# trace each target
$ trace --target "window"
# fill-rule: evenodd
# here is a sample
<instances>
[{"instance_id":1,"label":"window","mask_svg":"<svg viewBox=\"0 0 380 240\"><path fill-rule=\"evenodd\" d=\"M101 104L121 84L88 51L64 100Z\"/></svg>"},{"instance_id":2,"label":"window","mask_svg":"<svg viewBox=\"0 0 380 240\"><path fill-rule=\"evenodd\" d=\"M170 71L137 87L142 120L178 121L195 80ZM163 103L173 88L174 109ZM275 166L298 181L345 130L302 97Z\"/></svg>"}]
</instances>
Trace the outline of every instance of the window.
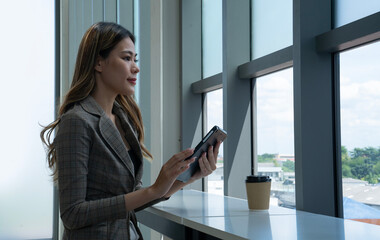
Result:
<instances>
[{"instance_id":1,"label":"window","mask_svg":"<svg viewBox=\"0 0 380 240\"><path fill-rule=\"evenodd\" d=\"M219 73L222 72L222 0L203 0L202 3L202 59L203 79Z\"/></svg>"},{"instance_id":2,"label":"window","mask_svg":"<svg viewBox=\"0 0 380 240\"><path fill-rule=\"evenodd\" d=\"M0 8L0 21L4 23L2 27L3 35L0 42L3 47L0 63L2 70L2 79L0 91L0 101L3 117L0 127L1 136L0 143L1 148L0 189L0 239L33 239L52 238L53 222L53 185L46 161L46 155L39 137L41 129L40 125L46 125L53 121L54 117L55 98L54 73L54 24L55 20L54 13L54 1L36 0L37 1L22 0L3 2Z\"/></svg>"},{"instance_id":3,"label":"window","mask_svg":"<svg viewBox=\"0 0 380 240\"><path fill-rule=\"evenodd\" d=\"M222 44L222 0L213 1L215 0L202 0L202 79L211 77L222 72L222 55L223 51ZM206 109L203 110L205 117L204 135L215 125L217 125L223 129L223 89L218 90L212 91L205 94L206 102ZM223 145L221 145L218 158L217 169L207 178L206 191L217 194L224 195L223 166Z\"/></svg>"},{"instance_id":4,"label":"window","mask_svg":"<svg viewBox=\"0 0 380 240\"><path fill-rule=\"evenodd\" d=\"M335 8L335 27L339 27L343 25L347 24L380 11L380 1L376 0L356 1L358 0L334 0Z\"/></svg>"},{"instance_id":5,"label":"window","mask_svg":"<svg viewBox=\"0 0 380 240\"><path fill-rule=\"evenodd\" d=\"M380 224L380 146L379 142L380 130L380 75L379 71L380 67L380 61L378 57L380 53L380 42L375 43L344 52L340 53L340 90L341 134L341 149L344 217L352 219Z\"/></svg>"},{"instance_id":6,"label":"window","mask_svg":"<svg viewBox=\"0 0 380 240\"><path fill-rule=\"evenodd\" d=\"M251 19L252 33L252 51L251 55L253 60L292 45L293 40L292 9L292 0L272 0L268 1L252 0L252 15Z\"/></svg>"},{"instance_id":7,"label":"window","mask_svg":"<svg viewBox=\"0 0 380 240\"><path fill-rule=\"evenodd\" d=\"M223 89L219 89L206 94L207 100L207 112L206 110L207 118L207 129L206 134L214 126L216 125L223 128ZM224 188L223 175L224 177L223 168L223 143L220 147L219 154L217 160L217 168L212 174L208 176L207 192L222 195L224 195Z\"/></svg>"},{"instance_id":8,"label":"window","mask_svg":"<svg viewBox=\"0 0 380 240\"><path fill-rule=\"evenodd\" d=\"M264 76L256 79L256 104L257 122L257 175L268 175L272 178L271 191L271 204L289 207L295 207L295 176L294 167L295 163L294 148L293 91L293 75L292 68Z\"/></svg>"}]
</instances>

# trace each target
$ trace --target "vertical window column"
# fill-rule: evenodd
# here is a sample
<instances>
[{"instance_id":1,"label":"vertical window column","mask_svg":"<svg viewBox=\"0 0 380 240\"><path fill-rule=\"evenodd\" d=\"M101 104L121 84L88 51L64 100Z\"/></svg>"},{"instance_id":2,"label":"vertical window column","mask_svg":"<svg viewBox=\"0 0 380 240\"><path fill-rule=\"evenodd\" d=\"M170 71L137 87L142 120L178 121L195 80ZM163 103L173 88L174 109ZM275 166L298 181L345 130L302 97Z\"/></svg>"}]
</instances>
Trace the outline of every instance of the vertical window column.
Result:
<instances>
[{"instance_id":1,"label":"vertical window column","mask_svg":"<svg viewBox=\"0 0 380 240\"><path fill-rule=\"evenodd\" d=\"M235 1L223 0L223 70L222 74L223 84L223 120L224 128L227 132L228 136L224 143L224 191L226 195L242 198L246 198L245 181L245 177L251 174L251 164L252 160L251 139L251 83L245 79L239 79L237 72L238 66L249 61L250 61L250 0Z\"/></svg>"},{"instance_id":2,"label":"vertical window column","mask_svg":"<svg viewBox=\"0 0 380 240\"><path fill-rule=\"evenodd\" d=\"M333 55L329 53L320 53L316 52L315 36L330 30L332 25L331 11L332 1L294 0L293 10L294 14L293 23L293 58L295 130L295 173L297 182L296 187L296 197L297 209L336 217L338 213L337 184L335 145L336 139L334 128L335 112L333 68Z\"/></svg>"},{"instance_id":3,"label":"vertical window column","mask_svg":"<svg viewBox=\"0 0 380 240\"><path fill-rule=\"evenodd\" d=\"M181 49L182 61L182 74L181 78L182 82L181 91L181 98L182 102L181 109L181 149L185 149L191 147L195 147L202 138L203 134L202 129L202 94L197 94L192 92L191 84L201 79L202 77L202 50L201 52L202 41L201 37L202 31L201 20L202 16L201 14L202 0L193 0L191 1L182 1L182 45ZM202 190L202 181L197 181L188 188Z\"/></svg>"}]
</instances>

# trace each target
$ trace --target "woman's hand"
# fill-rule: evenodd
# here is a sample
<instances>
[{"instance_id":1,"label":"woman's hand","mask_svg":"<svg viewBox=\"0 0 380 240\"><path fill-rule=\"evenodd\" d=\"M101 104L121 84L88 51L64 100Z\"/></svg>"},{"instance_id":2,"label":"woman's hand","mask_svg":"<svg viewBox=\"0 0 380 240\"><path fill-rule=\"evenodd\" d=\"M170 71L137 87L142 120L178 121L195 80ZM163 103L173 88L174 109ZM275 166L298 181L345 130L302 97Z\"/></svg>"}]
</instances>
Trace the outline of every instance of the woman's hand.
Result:
<instances>
[{"instance_id":1,"label":"woman's hand","mask_svg":"<svg viewBox=\"0 0 380 240\"><path fill-rule=\"evenodd\" d=\"M159 198L165 195L169 190L172 186L178 176L189 168L189 165L195 161L195 158L192 158L185 161L184 160L193 154L194 149L188 149L176 154L171 158L163 165L157 178L155 182L151 187L151 188L155 195Z\"/></svg>"},{"instance_id":2,"label":"woman's hand","mask_svg":"<svg viewBox=\"0 0 380 240\"><path fill-rule=\"evenodd\" d=\"M219 152L219 148L221 144L219 140L215 146L215 147L210 146L207 153L207 157L206 158L206 153L203 153L199 159L199 164L200 168L191 178L189 182L193 182L198 179L205 177L209 175L216 169L217 157Z\"/></svg>"}]
</instances>

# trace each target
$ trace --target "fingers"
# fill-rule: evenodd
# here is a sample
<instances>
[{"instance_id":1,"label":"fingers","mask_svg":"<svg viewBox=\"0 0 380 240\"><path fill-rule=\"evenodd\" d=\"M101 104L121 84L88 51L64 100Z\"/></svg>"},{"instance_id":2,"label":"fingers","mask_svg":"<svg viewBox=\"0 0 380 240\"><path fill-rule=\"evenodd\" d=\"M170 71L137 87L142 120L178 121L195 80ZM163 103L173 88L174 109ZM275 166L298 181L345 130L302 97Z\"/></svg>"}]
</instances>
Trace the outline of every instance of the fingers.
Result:
<instances>
[{"instance_id":1,"label":"fingers","mask_svg":"<svg viewBox=\"0 0 380 240\"><path fill-rule=\"evenodd\" d=\"M221 144L221 143L219 140L215 146L215 147L210 146L206 156L206 153L203 153L199 160L199 164L201 172L202 172L202 176L206 176L210 174L216 169L217 157L219 152L219 148Z\"/></svg>"},{"instance_id":2,"label":"fingers","mask_svg":"<svg viewBox=\"0 0 380 240\"><path fill-rule=\"evenodd\" d=\"M210 175L212 172L209 162L207 159L205 152L199 160L199 163L200 169L202 173L202 177L204 177Z\"/></svg>"},{"instance_id":3,"label":"fingers","mask_svg":"<svg viewBox=\"0 0 380 240\"><path fill-rule=\"evenodd\" d=\"M181 173L184 172L190 165L191 164L195 161L195 157L192 158L188 160L184 161L182 161L178 162L174 168L180 171L177 171Z\"/></svg>"},{"instance_id":4,"label":"fingers","mask_svg":"<svg viewBox=\"0 0 380 240\"><path fill-rule=\"evenodd\" d=\"M199 160L199 163L200 169L202 173L202 177L203 177L207 176L213 172L213 170L211 166L210 162L206 156L206 152L205 154L204 152Z\"/></svg>"},{"instance_id":5,"label":"fingers","mask_svg":"<svg viewBox=\"0 0 380 240\"><path fill-rule=\"evenodd\" d=\"M165 164L169 166L167 167L172 167L179 162L181 162L192 155L194 151L194 149L187 149L183 151L172 156L172 158Z\"/></svg>"},{"instance_id":6,"label":"fingers","mask_svg":"<svg viewBox=\"0 0 380 240\"><path fill-rule=\"evenodd\" d=\"M214 155L214 150L213 152L214 147L211 146L210 148L209 146L207 160L209 161L207 161L208 163L210 168L209 169L213 171L217 168L216 167L217 155ZM207 167L207 164L206 165Z\"/></svg>"},{"instance_id":7,"label":"fingers","mask_svg":"<svg viewBox=\"0 0 380 240\"><path fill-rule=\"evenodd\" d=\"M214 148L214 156L218 157L216 156L218 156L220 146L222 142L220 141L218 141Z\"/></svg>"},{"instance_id":8,"label":"fingers","mask_svg":"<svg viewBox=\"0 0 380 240\"><path fill-rule=\"evenodd\" d=\"M179 164L179 168L176 169L178 169L176 175L179 175L184 172L189 168L190 164L194 162L195 160L195 158L192 158L186 161L184 161L177 163Z\"/></svg>"}]
</instances>

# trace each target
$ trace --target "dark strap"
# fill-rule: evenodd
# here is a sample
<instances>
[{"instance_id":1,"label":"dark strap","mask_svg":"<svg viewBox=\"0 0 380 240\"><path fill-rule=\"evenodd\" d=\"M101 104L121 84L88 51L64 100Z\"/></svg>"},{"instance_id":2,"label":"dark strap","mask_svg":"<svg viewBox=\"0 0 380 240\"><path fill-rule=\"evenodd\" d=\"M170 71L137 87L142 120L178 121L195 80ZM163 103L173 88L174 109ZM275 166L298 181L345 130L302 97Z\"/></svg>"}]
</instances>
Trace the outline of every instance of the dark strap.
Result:
<instances>
[{"instance_id":1,"label":"dark strap","mask_svg":"<svg viewBox=\"0 0 380 240\"><path fill-rule=\"evenodd\" d=\"M139 236L139 240L143 240L143 237L141 232L138 226L137 225L137 219L134 211L131 211L130 214L130 219L134 225L135 228ZM129 229L128 230L129 232Z\"/></svg>"}]
</instances>

